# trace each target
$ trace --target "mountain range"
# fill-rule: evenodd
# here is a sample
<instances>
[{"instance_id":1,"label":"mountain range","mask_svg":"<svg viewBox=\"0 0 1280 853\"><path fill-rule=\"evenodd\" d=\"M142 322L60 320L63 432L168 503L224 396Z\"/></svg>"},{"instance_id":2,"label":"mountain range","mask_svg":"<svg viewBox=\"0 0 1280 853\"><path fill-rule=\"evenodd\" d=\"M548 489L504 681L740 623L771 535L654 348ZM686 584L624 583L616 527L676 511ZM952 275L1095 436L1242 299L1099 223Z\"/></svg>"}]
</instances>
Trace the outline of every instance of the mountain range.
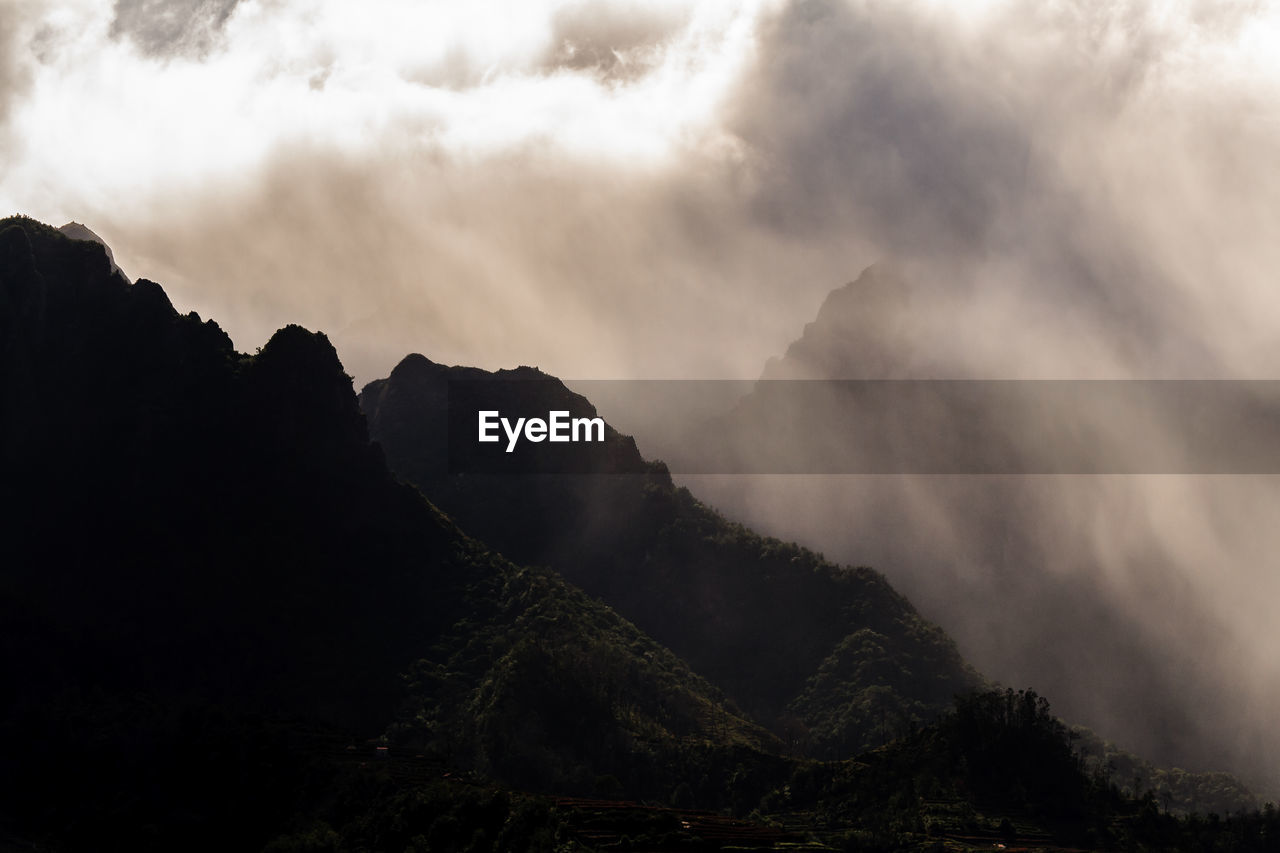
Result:
<instances>
[{"instance_id":1,"label":"mountain range","mask_svg":"<svg viewBox=\"0 0 1280 853\"><path fill-rule=\"evenodd\" d=\"M1160 764L1209 771L1232 767L1268 793L1278 784L1268 722L1248 709L1272 693L1274 679L1265 667L1235 667L1233 610L1209 604L1214 588L1231 588L1245 572L1229 563L1248 549L1235 539L1261 534L1234 527L1232 535L1190 543L1156 521L1176 505L1179 518L1235 517L1238 500L1260 500L1249 486L1272 478L1232 470L1232 476L1178 476L1176 471L1140 468L1140 476L1116 476L1142 452L1133 442L1181 448L1182 427L1213 421L1213 443L1248 447L1255 427L1271 441L1275 422L1244 407L1232 408L1217 394L1230 382L976 380L963 363L938 356L953 341L934 341L913 312L928 292L888 266L876 265L827 296L813 321L734 403L711 422L645 442L666 458L718 459L698 470L834 473L865 470L890 476L692 477L689 482L703 500L762 532L804 542L840 561L859 559L879 567L924 615L942 625L975 668L1004 682L1032 684L1050 695L1064 717L1090 725ZM1169 412L1135 403L1145 395L1194 401ZM1080 475L1070 460L1076 452L1102 467L1100 476ZM896 405L912 417L886 418L869 400ZM956 327L947 332L960 341L975 331ZM1066 475L1052 475L1054 461L1066 464Z\"/></svg>"},{"instance_id":2,"label":"mountain range","mask_svg":"<svg viewBox=\"0 0 1280 853\"><path fill-rule=\"evenodd\" d=\"M451 473L439 429L449 380L481 375L412 355L358 396L326 336L288 325L252 355L238 352L216 322L177 312L158 283L122 276L103 247L22 217L0 220L0 445L3 566L0 570L0 677L13 688L0 706L0 846L13 849L245 849L288 850L721 849L731 845L908 849L1031 838L1039 845L1258 843L1280 831L1274 811L1203 823L1162 814L1153 796L1132 798L1072 751L1072 737L1035 693L991 690L946 637L873 570L838 566L803 548L756 534L707 508L614 430L582 475ZM528 401L594 417L593 406L553 378L524 368L498 378L518 381Z\"/></svg>"}]
</instances>

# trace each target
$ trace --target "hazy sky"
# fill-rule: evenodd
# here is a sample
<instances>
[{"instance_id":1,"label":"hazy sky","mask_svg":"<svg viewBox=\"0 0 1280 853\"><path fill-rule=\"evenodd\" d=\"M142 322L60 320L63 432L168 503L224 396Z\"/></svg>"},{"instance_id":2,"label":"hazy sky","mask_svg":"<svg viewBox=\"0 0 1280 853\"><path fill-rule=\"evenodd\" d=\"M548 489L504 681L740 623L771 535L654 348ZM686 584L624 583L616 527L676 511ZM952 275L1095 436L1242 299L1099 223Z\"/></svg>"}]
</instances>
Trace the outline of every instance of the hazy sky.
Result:
<instances>
[{"instance_id":1,"label":"hazy sky","mask_svg":"<svg viewBox=\"0 0 1280 853\"><path fill-rule=\"evenodd\" d=\"M932 364L983 377L1276 377L1280 354L1280 4L1258 0L1118 0L697 2L323 2L319 0L0 0L0 214L21 212L56 225L79 220L107 239L126 273L162 282L177 307L213 317L249 352L287 321L328 332L358 384L385 375L406 352L493 368L529 363L566 377L753 377L811 322L825 296L874 261L891 258L915 285L912 309ZM1044 500L1042 513L1072 510L1053 532L1081 545L1054 563L1055 578L1088 564L1084 577L1139 615L1151 589L1128 567L1167 564L1181 603L1224 637L1197 666L1237 661L1225 687L1254 729L1240 735L1244 754L1272 715L1280 634L1263 603L1280 594L1279 545L1253 535L1280 515L1272 484L1202 489L1182 485ZM943 504L921 501L910 536L967 539ZM979 664L997 670L1003 637L995 636ZM1098 507L1128 507L1139 516L1123 526Z\"/></svg>"},{"instance_id":2,"label":"hazy sky","mask_svg":"<svg viewBox=\"0 0 1280 853\"><path fill-rule=\"evenodd\" d=\"M1279 356L1271 271L1277 268L1279 49L1276 7L1259 2L688 2L328 3L311 0L121 0L117 3L2 0L0 17L0 208L53 222L80 220L108 239L126 272L162 281L180 307L216 317L250 351L283 322L296 321L330 332L359 382L382 376L404 351L494 367L525 362L574 376L752 376L794 337L829 291L884 256L928 265L917 274L947 301L939 343L1008 370L1010 351L1028 375L1263 373Z\"/></svg>"}]
</instances>

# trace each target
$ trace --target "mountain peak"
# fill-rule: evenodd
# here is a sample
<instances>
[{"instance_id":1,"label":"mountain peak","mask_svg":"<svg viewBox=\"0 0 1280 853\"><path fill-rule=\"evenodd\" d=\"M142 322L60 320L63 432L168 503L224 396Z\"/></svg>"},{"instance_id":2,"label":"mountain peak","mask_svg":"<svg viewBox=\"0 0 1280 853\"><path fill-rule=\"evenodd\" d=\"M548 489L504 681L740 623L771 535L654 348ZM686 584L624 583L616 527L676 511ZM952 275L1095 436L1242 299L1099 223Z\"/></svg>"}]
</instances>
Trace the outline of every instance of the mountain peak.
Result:
<instances>
[{"instance_id":1,"label":"mountain peak","mask_svg":"<svg viewBox=\"0 0 1280 853\"><path fill-rule=\"evenodd\" d=\"M491 371L478 368L438 364L415 353L402 359L387 378L367 383L360 395L361 406L369 421L371 433L390 451L392 466L409 479L433 480L446 475L451 394L456 394L451 403L464 409L482 399L488 402L478 408L530 415L560 410L576 418L598 418L599 412L586 398L570 390L560 379L529 365ZM603 443L586 443L574 449L570 467L577 473L618 474L653 474L652 467L642 459L632 437L622 434L606 423ZM532 468L519 470L523 476L551 472L557 464L539 456Z\"/></svg>"},{"instance_id":2,"label":"mountain peak","mask_svg":"<svg viewBox=\"0 0 1280 853\"><path fill-rule=\"evenodd\" d=\"M116 264L113 253L109 245L96 233L80 222L71 221L56 229L71 239L96 243L103 247L112 272L119 275L128 283L132 283L132 279L124 273L122 269Z\"/></svg>"},{"instance_id":3,"label":"mountain peak","mask_svg":"<svg viewBox=\"0 0 1280 853\"><path fill-rule=\"evenodd\" d=\"M392 375L401 374L411 374L441 369L442 366L434 362L420 353L412 353L403 357L397 365L392 369Z\"/></svg>"},{"instance_id":4,"label":"mountain peak","mask_svg":"<svg viewBox=\"0 0 1280 853\"><path fill-rule=\"evenodd\" d=\"M879 262L864 269L856 279L829 293L817 315L817 322L847 322L853 319L865 320L886 312L906 311L910 305L910 285L893 264L885 262Z\"/></svg>"},{"instance_id":5,"label":"mountain peak","mask_svg":"<svg viewBox=\"0 0 1280 853\"><path fill-rule=\"evenodd\" d=\"M772 359L766 364L762 379L879 379L902 378L908 376L917 351L910 322L911 286L893 264L882 262L868 267L854 280L830 292L824 301L814 321L806 325L801 338L793 342L782 359Z\"/></svg>"}]
</instances>

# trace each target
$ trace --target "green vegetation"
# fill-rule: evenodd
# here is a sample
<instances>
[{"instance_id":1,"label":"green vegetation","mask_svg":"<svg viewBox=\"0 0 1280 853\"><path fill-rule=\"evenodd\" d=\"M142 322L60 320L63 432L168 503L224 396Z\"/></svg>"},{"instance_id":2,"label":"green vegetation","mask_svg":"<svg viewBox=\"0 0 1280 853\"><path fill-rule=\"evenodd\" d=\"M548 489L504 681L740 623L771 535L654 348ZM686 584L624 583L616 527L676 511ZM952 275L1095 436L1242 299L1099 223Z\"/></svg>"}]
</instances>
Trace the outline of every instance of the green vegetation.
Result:
<instances>
[{"instance_id":1,"label":"green vegetation","mask_svg":"<svg viewBox=\"0 0 1280 853\"><path fill-rule=\"evenodd\" d=\"M912 732L851 762L805 764L797 768L789 783L762 804L762 810L794 827L801 819L814 835L832 846L850 850L935 850L994 846L1126 850L1266 850L1280 840L1280 821L1273 807L1225 818L1215 815L1178 818L1161 810L1153 793L1133 799L1102 774L1094 771L1076 749L1076 736L1051 714L1048 702L1031 691L984 691L958 698L952 711L933 725Z\"/></svg>"},{"instance_id":2,"label":"green vegetation","mask_svg":"<svg viewBox=\"0 0 1280 853\"><path fill-rule=\"evenodd\" d=\"M801 548L758 536L701 505L615 435L611 458L630 474L585 478L469 478L436 482L439 492L539 569L517 566L391 474L369 438L349 380L326 337L290 325L252 356L237 353L216 324L175 312L160 286L111 276L103 251L27 219L0 220L0 370L6 395L0 414L0 540L0 677L9 688L0 704L0 847L51 850L490 851L522 850L957 849L1014 843L1142 850L1264 850L1280 840L1276 811L1176 819L1153 791L1135 800L1073 750L1070 735L1035 693L967 693L978 681L945 638L871 570L838 568ZM555 570L583 577L585 592ZM531 483L539 504L519 495Z\"/></svg>"},{"instance_id":3,"label":"green vegetation","mask_svg":"<svg viewBox=\"0 0 1280 853\"><path fill-rule=\"evenodd\" d=\"M396 744L414 743L462 768L543 790L592 794L598 779L613 775L617 794L668 796L697 766L710 798L734 796L717 769L776 763L774 738L746 720L683 662L602 605L548 572L519 568L464 533L412 488L395 482L368 439L350 382L325 336L286 326L254 356L238 354L216 324L176 313L157 284L129 285L109 273L101 247L73 241L35 222L0 223L1 352L8 395L2 421L5 561L0 576L0 610L5 627L0 676L21 689L0 707L0 802L16 828L81 847L106 827L129 849L244 848L300 806L294 794L312 764L309 750L288 745L301 727L360 742L388 730ZM258 730L279 734L283 748L259 748ZM263 794L254 810L241 806L246 791ZM214 746L202 747L204 730L220 731Z\"/></svg>"},{"instance_id":4,"label":"green vegetation","mask_svg":"<svg viewBox=\"0 0 1280 853\"><path fill-rule=\"evenodd\" d=\"M1177 768L1160 768L1100 737L1089 729L1077 726L1072 731L1077 740L1077 747L1091 772L1103 775L1129 796L1144 797L1149 791L1164 811L1180 815L1202 814L1237 815L1258 811L1264 804L1234 777L1224 772L1191 772Z\"/></svg>"},{"instance_id":5,"label":"green vegetation","mask_svg":"<svg viewBox=\"0 0 1280 853\"><path fill-rule=\"evenodd\" d=\"M612 612L547 571L509 568L474 585L467 594L468 618L454 625L410 673L408 710L388 734L391 744L528 789L588 795L607 790L612 794L663 799L688 778L704 777L699 802L720 806L731 799L715 767L740 762L778 765L768 754L780 751L776 738L744 719L683 662Z\"/></svg>"},{"instance_id":6,"label":"green vegetation","mask_svg":"<svg viewBox=\"0 0 1280 853\"><path fill-rule=\"evenodd\" d=\"M680 656L746 712L786 740L790 750L827 758L846 757L883 742L908 723L926 723L948 706L953 696L982 683L941 630L927 622L876 571L835 566L807 549L759 535L720 516L675 485L661 464L644 462L629 439L610 430L611 447L597 454L595 473L580 475L510 474L448 474L446 400L449 380L510 380L494 384L511 398L492 404L512 411L566 409L574 416L595 416L595 408L554 379L528 368L491 374L471 368L444 367L416 354L403 359L388 379L368 384L360 396L374 438L382 444L390 466L468 530L518 562L546 565L602 600Z\"/></svg>"}]
</instances>

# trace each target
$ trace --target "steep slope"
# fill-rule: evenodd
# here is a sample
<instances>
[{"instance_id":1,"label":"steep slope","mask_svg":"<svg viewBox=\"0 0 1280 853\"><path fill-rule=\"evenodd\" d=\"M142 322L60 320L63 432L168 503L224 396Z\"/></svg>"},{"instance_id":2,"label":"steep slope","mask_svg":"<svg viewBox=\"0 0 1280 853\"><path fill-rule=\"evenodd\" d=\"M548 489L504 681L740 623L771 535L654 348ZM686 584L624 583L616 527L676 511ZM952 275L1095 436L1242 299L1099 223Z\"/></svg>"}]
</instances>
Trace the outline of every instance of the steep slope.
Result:
<instances>
[{"instance_id":1,"label":"steep slope","mask_svg":"<svg viewBox=\"0 0 1280 853\"><path fill-rule=\"evenodd\" d=\"M806 837L849 848L923 849L944 839L989 841L998 823L1036 821L1035 831L1133 849L1261 849L1275 837L1274 816L1182 824L1083 776L1043 706L1012 714L1014 696L963 699L954 714L855 761L825 763L778 757L782 745L742 717L680 659L617 614L547 570L515 567L391 476L367 436L349 381L325 337L288 326L252 357L237 353L216 325L176 313L158 285L114 276L101 249L25 219L0 220L0 376L3 380L0 538L0 676L9 687L0 703L0 847L55 850L402 849L723 849L745 840L796 848ZM601 480L646 511L624 519L663 561L678 553L700 566L681 575L707 585L732 571L753 583L727 587L728 612L703 595L692 602L741 643L735 620L762 615L765 595L827 615L828 602L783 597L808 572L827 579L805 595L858 593L840 613L862 627L841 637L795 703L804 713L837 718L859 688L877 740L900 727L891 704L931 672L955 652L869 572L838 571L813 556L734 528L671 487L659 467ZM689 809L778 813L787 832ZM559 800L508 791L493 781L615 800ZM633 466L626 442L617 436L596 462ZM592 548L619 544L617 523L596 528ZM669 801L682 811L617 802L619 796ZM798 746L803 729L782 727Z\"/></svg>"},{"instance_id":2,"label":"steep slope","mask_svg":"<svg viewBox=\"0 0 1280 853\"><path fill-rule=\"evenodd\" d=\"M97 234L81 223L75 222L69 222L58 228L60 232L74 240L89 241L100 244L104 249L113 273L119 276L127 283L133 282L117 264L110 246Z\"/></svg>"},{"instance_id":3,"label":"steep slope","mask_svg":"<svg viewBox=\"0 0 1280 853\"><path fill-rule=\"evenodd\" d=\"M806 325L801 336L790 345L782 358L768 360L762 375L762 379L889 379L931 375L918 362L922 348L917 339L920 332L911 325L911 290L907 281L892 266L880 264L866 269L854 280L828 294L813 322Z\"/></svg>"},{"instance_id":4,"label":"steep slope","mask_svg":"<svg viewBox=\"0 0 1280 853\"><path fill-rule=\"evenodd\" d=\"M980 328L935 329L931 339L922 326L927 289L878 264L828 295L820 309L782 356L766 363L761 379L752 389L711 424L682 434L688 454L721 455L723 470L826 472L877 470L896 476L703 478L698 487L705 500L768 534L794 538L841 560L865 560L878 567L926 614L941 623L976 667L1004 683L1031 684L1052 698L1064 719L1086 723L1159 764L1203 771L1234 770L1263 791L1275 791L1275 763L1267 749L1271 736L1240 700L1273 677L1266 668L1245 669L1220 638L1240 627L1205 603L1204 586L1188 582L1205 569L1174 543L1188 541L1168 521L1230 511L1234 487L1208 477L1036 476L1034 464L1079 448L1097 460L1138 455L1117 438L1116 423L1144 424L1149 444L1178 443L1158 419L1144 420L1142 407L1126 408L1127 383L1009 382L975 382L968 365L936 355L981 334ZM1239 783L1168 770L1159 782L1185 810L1239 809L1251 799ZM1216 441L1246 443L1251 416L1220 404L1170 423L1217 417ZM1217 542L1219 555L1259 554L1262 532L1237 524ZM1121 785L1157 776L1116 755ZM989 459L1012 461L1017 475L977 474ZM1154 382L1172 397L1182 393L1179 382ZM990 393L1001 385L1019 386L1005 401ZM1240 789L1241 796L1209 794L1219 788ZM742 460L776 465L751 470ZM1231 566L1213 566L1226 582ZM1028 401L1044 403L1040 412L1028 411ZM868 468L840 466L870 460ZM910 466L931 459L938 467ZM1168 780L1186 778L1175 790Z\"/></svg>"},{"instance_id":5,"label":"steep slope","mask_svg":"<svg viewBox=\"0 0 1280 853\"><path fill-rule=\"evenodd\" d=\"M453 765L541 789L588 793L602 776L632 796L669 795L695 753L759 763L772 738L734 714L684 663L609 610L545 571L520 569L462 532L412 488L396 483L369 439L351 385L326 337L292 326L281 330L254 356L240 355L215 323L176 312L158 284L116 276L101 245L72 239L27 218L0 220L0 467L0 621L0 678L10 687L0 708L0 819L11 829L71 849L243 849L259 846L325 794L331 772L300 740L374 737L392 722L397 743L412 743ZM708 781L710 803L725 780ZM407 694L400 674L413 672Z\"/></svg>"},{"instance_id":6,"label":"steep slope","mask_svg":"<svg viewBox=\"0 0 1280 853\"><path fill-rule=\"evenodd\" d=\"M592 595L596 595L680 655L752 715L787 736L794 746L825 757L848 755L883 742L912 722L926 720L980 681L939 628L928 623L872 569L838 567L797 546L761 537L715 513L672 483L663 465L644 463L630 440L611 431L594 474L538 474L536 466L505 474L449 473L447 400L451 384L493 381L512 411L568 410L572 417L594 417L595 408L554 379L527 368L491 374L469 368L445 367L415 354L404 359L386 379L368 384L360 396L373 435L383 446L390 465L466 528L520 562L549 565Z\"/></svg>"}]
</instances>

